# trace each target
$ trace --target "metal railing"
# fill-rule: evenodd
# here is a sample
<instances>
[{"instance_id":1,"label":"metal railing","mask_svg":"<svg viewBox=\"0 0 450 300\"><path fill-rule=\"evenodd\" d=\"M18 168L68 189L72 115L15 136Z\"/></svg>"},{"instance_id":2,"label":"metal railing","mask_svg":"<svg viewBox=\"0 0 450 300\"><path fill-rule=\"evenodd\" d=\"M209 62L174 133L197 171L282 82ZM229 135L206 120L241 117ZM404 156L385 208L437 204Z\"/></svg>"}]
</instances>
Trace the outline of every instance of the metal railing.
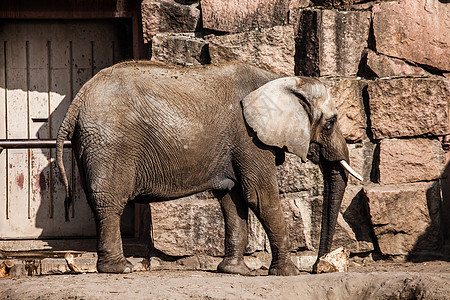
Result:
<instances>
[{"instance_id":1,"label":"metal railing","mask_svg":"<svg viewBox=\"0 0 450 300\"><path fill-rule=\"evenodd\" d=\"M56 148L56 139L0 139L0 154L3 149L17 149L38 148ZM443 150L447 152L450 150L450 141L443 141L442 146ZM64 147L68 148L72 147L71 141L65 139L64 143Z\"/></svg>"},{"instance_id":2,"label":"metal railing","mask_svg":"<svg viewBox=\"0 0 450 300\"><path fill-rule=\"evenodd\" d=\"M56 139L0 139L0 154L3 149L18 149L39 148L56 148ZM71 148L72 146L71 141L66 140L64 143L64 147Z\"/></svg>"}]
</instances>

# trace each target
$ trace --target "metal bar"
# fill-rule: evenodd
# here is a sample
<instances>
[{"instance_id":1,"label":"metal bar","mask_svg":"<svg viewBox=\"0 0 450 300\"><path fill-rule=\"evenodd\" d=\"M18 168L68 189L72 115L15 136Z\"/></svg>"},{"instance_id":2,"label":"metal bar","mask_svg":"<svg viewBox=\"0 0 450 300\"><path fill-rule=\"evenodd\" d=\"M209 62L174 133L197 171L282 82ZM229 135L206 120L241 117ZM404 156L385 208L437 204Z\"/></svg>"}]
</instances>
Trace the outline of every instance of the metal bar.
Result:
<instances>
[{"instance_id":1,"label":"metal bar","mask_svg":"<svg viewBox=\"0 0 450 300\"><path fill-rule=\"evenodd\" d=\"M0 139L0 149L16 149L39 148L55 148L56 146L56 140L54 139ZM64 143L64 147L71 148L72 144L70 140L65 140Z\"/></svg>"}]
</instances>

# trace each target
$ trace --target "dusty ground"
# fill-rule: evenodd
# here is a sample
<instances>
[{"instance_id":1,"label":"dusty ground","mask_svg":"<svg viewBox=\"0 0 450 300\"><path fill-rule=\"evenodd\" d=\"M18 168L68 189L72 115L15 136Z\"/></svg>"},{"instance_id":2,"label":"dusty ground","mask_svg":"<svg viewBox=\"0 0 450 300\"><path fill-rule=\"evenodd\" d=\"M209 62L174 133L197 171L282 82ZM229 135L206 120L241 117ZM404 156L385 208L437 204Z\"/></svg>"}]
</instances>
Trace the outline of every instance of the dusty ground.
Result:
<instances>
[{"instance_id":1,"label":"dusty ground","mask_svg":"<svg viewBox=\"0 0 450 300\"><path fill-rule=\"evenodd\" d=\"M166 270L139 272L126 275L96 274L97 273L74 275L56 275L14 278L0 278L0 299L187 299L191 298L198 299L450 299L450 262L439 261L415 263L397 263L377 262L351 267L350 272L315 275L305 274L293 277L281 277L265 276L264 272L256 276L249 277L218 274L214 272L196 271L170 271Z\"/></svg>"}]
</instances>

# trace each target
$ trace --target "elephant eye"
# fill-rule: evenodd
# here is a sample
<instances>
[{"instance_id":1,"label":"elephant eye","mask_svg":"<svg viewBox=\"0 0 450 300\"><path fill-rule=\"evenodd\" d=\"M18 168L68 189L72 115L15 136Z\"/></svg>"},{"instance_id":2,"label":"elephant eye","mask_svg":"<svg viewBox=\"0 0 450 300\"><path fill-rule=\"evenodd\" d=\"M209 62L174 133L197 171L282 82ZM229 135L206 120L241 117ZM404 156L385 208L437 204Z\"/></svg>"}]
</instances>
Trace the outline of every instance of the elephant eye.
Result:
<instances>
[{"instance_id":1,"label":"elephant eye","mask_svg":"<svg viewBox=\"0 0 450 300\"><path fill-rule=\"evenodd\" d=\"M336 117L331 117L333 118L328 119L325 123L323 127L324 131L331 131L333 128L336 121Z\"/></svg>"}]
</instances>

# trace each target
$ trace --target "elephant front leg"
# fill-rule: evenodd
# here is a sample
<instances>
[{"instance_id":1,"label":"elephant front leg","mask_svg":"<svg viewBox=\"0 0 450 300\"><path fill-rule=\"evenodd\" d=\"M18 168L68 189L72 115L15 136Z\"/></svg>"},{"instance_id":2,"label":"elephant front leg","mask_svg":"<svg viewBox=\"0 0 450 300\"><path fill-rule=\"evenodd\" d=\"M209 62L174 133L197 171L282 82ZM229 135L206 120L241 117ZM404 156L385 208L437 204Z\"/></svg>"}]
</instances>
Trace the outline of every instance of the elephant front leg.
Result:
<instances>
[{"instance_id":1,"label":"elephant front leg","mask_svg":"<svg viewBox=\"0 0 450 300\"><path fill-rule=\"evenodd\" d=\"M218 272L236 274L247 275L250 271L250 270L244 261L244 252L247 242L247 231L248 209L243 200L240 191L235 187L229 193L223 194L216 194L220 201L225 223L225 254L224 258L217 268Z\"/></svg>"},{"instance_id":2,"label":"elephant front leg","mask_svg":"<svg viewBox=\"0 0 450 300\"><path fill-rule=\"evenodd\" d=\"M284 215L282 210L277 188L273 188L273 191L258 189L249 195L249 205L262 224L269 239L272 253L272 261L269 270L270 275L286 276L297 275L299 274L298 268L294 264L291 259L289 249L290 245L287 233Z\"/></svg>"},{"instance_id":3,"label":"elephant front leg","mask_svg":"<svg viewBox=\"0 0 450 300\"><path fill-rule=\"evenodd\" d=\"M97 235L98 235L97 248L98 259L97 262L97 270L101 273L128 273L132 272L133 266L125 257L123 253L121 233L120 230L120 218L123 211L123 207L105 208L104 207L100 208L94 206L94 210L96 215Z\"/></svg>"}]
</instances>

